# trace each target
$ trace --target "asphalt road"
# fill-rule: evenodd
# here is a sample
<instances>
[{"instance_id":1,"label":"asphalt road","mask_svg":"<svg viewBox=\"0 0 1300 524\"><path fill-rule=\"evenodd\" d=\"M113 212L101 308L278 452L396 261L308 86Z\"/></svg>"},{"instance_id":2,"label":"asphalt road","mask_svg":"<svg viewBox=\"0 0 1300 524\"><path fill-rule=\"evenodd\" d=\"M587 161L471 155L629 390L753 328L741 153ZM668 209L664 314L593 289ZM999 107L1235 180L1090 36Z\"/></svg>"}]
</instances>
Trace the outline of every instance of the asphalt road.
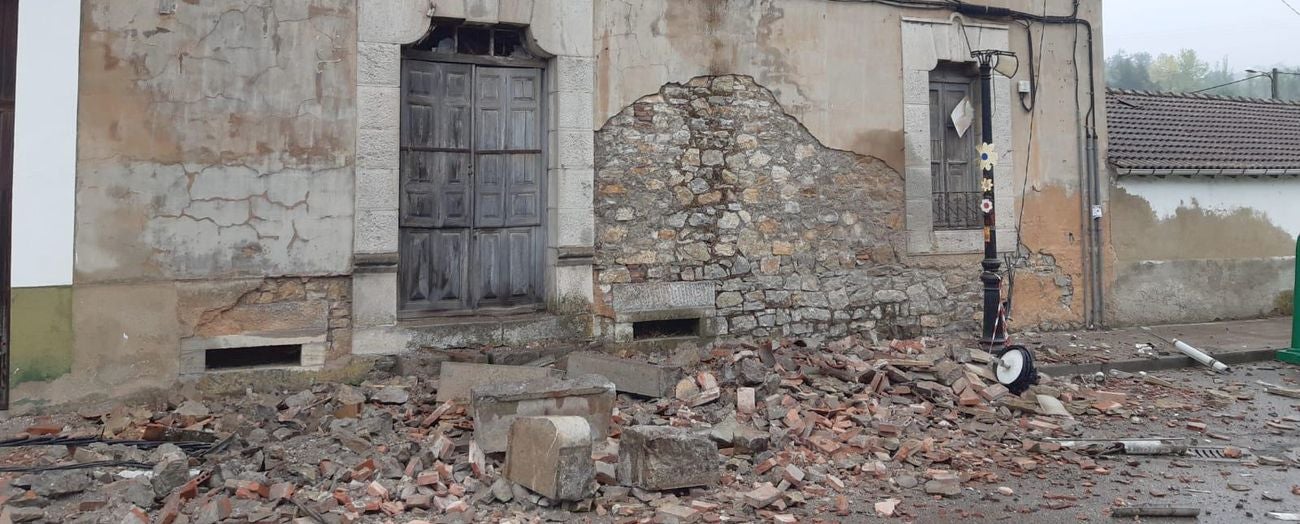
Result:
<instances>
[{"instance_id":1,"label":"asphalt road","mask_svg":"<svg viewBox=\"0 0 1300 524\"><path fill-rule=\"evenodd\" d=\"M1300 495L1292 493L1293 486L1300 486L1300 468L1258 464L1258 456L1275 457L1295 463L1300 460L1300 430L1269 427L1268 422L1295 427L1300 425L1300 399L1267 394L1257 380L1296 388L1300 380L1300 367L1276 363L1263 363L1236 367L1230 375L1213 375L1201 369L1161 372L1156 375L1182 387L1184 393L1239 387L1233 394L1251 397L1216 406L1203 404L1199 409L1171 409L1154 407L1148 399L1129 399L1132 404L1147 403L1144 415L1127 421L1118 417L1088 416L1078 418L1084 438L1196 437L1195 445L1237 447L1249 452L1242 461L1211 461L1180 457L1173 458L1124 456L1096 457L1097 466L1108 471L1103 473L1059 462L1028 472L999 471L1003 479L1000 485L1012 488L1016 494L1005 496L986 483L968 487L961 497L938 500L913 500L909 512L916 522L1030 522L1034 523L1138 521L1111 517L1108 512L1122 499L1126 505L1153 504L1202 508L1199 518L1141 518L1141 522L1216 523L1283 522L1266 516L1268 512L1300 512ZM1189 428L1187 422L1205 423L1204 433ZM1208 438L1209 433L1228 439Z\"/></svg>"}]
</instances>

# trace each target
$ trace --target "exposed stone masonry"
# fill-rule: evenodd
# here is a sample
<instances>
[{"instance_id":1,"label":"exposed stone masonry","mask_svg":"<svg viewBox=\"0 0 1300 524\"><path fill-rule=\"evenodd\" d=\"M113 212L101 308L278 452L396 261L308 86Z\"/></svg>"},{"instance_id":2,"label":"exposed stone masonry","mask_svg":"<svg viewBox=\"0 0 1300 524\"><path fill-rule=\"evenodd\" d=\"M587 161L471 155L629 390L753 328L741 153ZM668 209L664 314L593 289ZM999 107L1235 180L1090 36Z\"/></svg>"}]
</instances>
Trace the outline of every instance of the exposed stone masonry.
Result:
<instances>
[{"instance_id":1,"label":"exposed stone masonry","mask_svg":"<svg viewBox=\"0 0 1300 524\"><path fill-rule=\"evenodd\" d=\"M837 336L849 333L900 336L972 326L980 288L971 272L909 267L898 259L904 245L903 178L877 159L824 147L794 118L785 114L770 92L746 76L697 77L684 85L671 83L612 117L596 135L596 252L599 312L609 315L611 286L625 283L716 280L717 334L762 337L778 335Z\"/></svg>"},{"instance_id":2,"label":"exposed stone masonry","mask_svg":"<svg viewBox=\"0 0 1300 524\"><path fill-rule=\"evenodd\" d=\"M241 286L239 295L229 304L195 313L182 312L182 324L194 323L193 336L210 338L248 333L271 334L325 331L326 337L326 362L335 361L351 353L351 280L346 277L287 277L263 279L256 281L236 281L226 286ZM210 288L202 287L192 294L199 297L216 297L223 293L213 293ZM198 315L192 321L187 317Z\"/></svg>"}]
</instances>

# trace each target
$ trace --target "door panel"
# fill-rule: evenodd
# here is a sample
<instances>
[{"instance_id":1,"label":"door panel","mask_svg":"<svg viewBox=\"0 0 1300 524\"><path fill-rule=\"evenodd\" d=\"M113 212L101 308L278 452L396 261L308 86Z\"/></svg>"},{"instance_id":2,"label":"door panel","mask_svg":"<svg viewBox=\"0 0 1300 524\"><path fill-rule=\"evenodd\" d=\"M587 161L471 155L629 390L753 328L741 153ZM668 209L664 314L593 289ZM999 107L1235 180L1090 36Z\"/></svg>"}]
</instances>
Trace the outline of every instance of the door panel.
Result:
<instances>
[{"instance_id":1,"label":"door panel","mask_svg":"<svg viewBox=\"0 0 1300 524\"><path fill-rule=\"evenodd\" d=\"M403 233L400 249L400 274L403 310L430 310L463 308L467 306L466 277L468 229L412 229Z\"/></svg>"},{"instance_id":2,"label":"door panel","mask_svg":"<svg viewBox=\"0 0 1300 524\"><path fill-rule=\"evenodd\" d=\"M536 70L481 67L477 69L475 102L476 172L475 193L476 261L471 262L476 269L475 301L478 306L504 306L538 301L540 297L539 288L542 241L541 220L542 159L541 152L540 72Z\"/></svg>"},{"instance_id":3,"label":"door panel","mask_svg":"<svg viewBox=\"0 0 1300 524\"><path fill-rule=\"evenodd\" d=\"M490 67L409 60L404 63L400 220L401 238L399 261L402 313L519 305L539 302L540 294L544 171L542 152L541 79L540 70Z\"/></svg>"},{"instance_id":4,"label":"door panel","mask_svg":"<svg viewBox=\"0 0 1300 524\"><path fill-rule=\"evenodd\" d=\"M538 280L540 273L537 269L540 262L538 254L539 229L532 227L484 230L476 232L476 255L478 260L474 268L478 305L482 307L518 305L535 302L539 294Z\"/></svg>"},{"instance_id":5,"label":"door panel","mask_svg":"<svg viewBox=\"0 0 1300 524\"><path fill-rule=\"evenodd\" d=\"M399 307L402 312L453 309L468 307L467 277L472 156L472 65L406 61L403 65L404 87L401 129L401 187L399 205Z\"/></svg>"}]
</instances>

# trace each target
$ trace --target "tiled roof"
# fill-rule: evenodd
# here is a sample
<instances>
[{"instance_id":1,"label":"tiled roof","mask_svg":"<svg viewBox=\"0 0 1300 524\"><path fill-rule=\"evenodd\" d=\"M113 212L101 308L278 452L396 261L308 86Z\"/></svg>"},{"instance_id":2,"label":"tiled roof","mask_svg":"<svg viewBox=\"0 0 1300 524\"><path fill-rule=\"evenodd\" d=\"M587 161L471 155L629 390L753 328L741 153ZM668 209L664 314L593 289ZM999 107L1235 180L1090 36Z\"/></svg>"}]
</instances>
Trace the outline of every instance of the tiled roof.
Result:
<instances>
[{"instance_id":1,"label":"tiled roof","mask_svg":"<svg viewBox=\"0 0 1300 524\"><path fill-rule=\"evenodd\" d=\"M1296 102L1178 93L1161 93L1108 89L1106 100L1109 160L1115 167L1142 170L1300 170L1300 103Z\"/></svg>"}]
</instances>

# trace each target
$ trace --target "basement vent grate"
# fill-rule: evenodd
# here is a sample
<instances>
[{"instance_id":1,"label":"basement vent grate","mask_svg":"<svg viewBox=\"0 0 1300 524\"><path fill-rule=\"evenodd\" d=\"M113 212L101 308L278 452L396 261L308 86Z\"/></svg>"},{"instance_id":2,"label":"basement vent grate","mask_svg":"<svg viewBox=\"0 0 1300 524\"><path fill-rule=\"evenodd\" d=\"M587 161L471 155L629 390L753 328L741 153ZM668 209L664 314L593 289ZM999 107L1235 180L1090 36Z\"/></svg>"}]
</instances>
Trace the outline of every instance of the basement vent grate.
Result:
<instances>
[{"instance_id":1,"label":"basement vent grate","mask_svg":"<svg viewBox=\"0 0 1300 524\"><path fill-rule=\"evenodd\" d=\"M252 347L211 349L205 351L205 370L214 371L265 368L270 367L300 366L302 358L302 348L300 344L288 345L256 346Z\"/></svg>"},{"instance_id":2,"label":"basement vent grate","mask_svg":"<svg viewBox=\"0 0 1300 524\"><path fill-rule=\"evenodd\" d=\"M633 322L633 340L639 340L681 337L698 337L700 330L700 318L691 318L689 319L676 319Z\"/></svg>"}]
</instances>

